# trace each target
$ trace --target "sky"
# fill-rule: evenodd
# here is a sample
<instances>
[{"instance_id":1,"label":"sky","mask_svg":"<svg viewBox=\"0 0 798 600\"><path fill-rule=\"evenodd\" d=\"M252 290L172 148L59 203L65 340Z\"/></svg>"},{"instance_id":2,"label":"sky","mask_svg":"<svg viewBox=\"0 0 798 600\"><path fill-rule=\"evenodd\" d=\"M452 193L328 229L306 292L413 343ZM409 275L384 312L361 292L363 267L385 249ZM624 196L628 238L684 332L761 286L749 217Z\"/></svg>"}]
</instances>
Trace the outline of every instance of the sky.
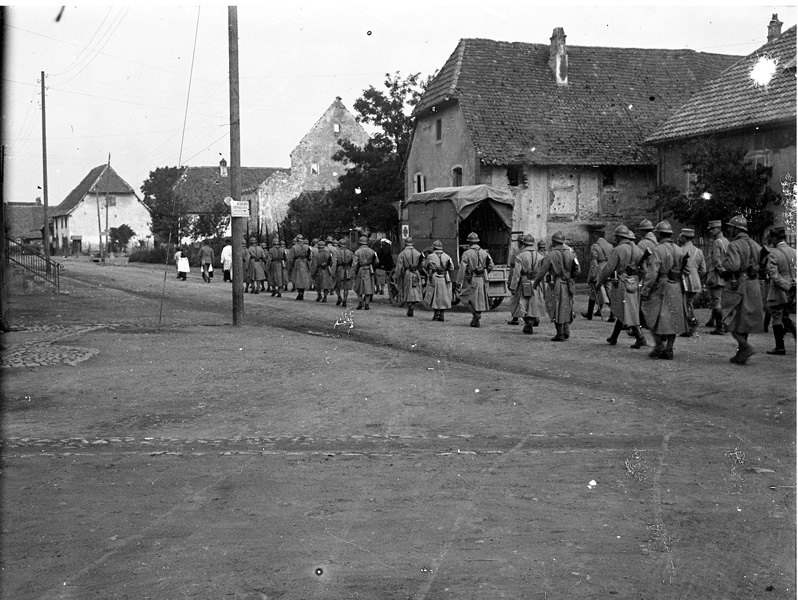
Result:
<instances>
[{"instance_id":1,"label":"sky","mask_svg":"<svg viewBox=\"0 0 798 600\"><path fill-rule=\"evenodd\" d=\"M228 7L214 2L195 6L157 6L149 2L128 6L97 3L61 6L33 4L6 7L2 83L2 143L4 147L3 201L33 202L44 193L41 74L45 72L45 111L48 205L57 206L92 168L109 162L142 198L141 185L157 167L217 165L222 157L230 163ZM442 67L462 37L548 44L554 27L564 27L569 46L596 46L681 49L745 56L765 44L770 17L776 12L785 30L796 24L796 5L717 3L699 7L674 4L622 5L536 4L527 0L477 2L473 0L380 2L299 0L267 2L238 4L241 146L242 167L290 167L289 154L339 95L349 110L368 87L381 88L386 73L430 75Z\"/></svg>"}]
</instances>

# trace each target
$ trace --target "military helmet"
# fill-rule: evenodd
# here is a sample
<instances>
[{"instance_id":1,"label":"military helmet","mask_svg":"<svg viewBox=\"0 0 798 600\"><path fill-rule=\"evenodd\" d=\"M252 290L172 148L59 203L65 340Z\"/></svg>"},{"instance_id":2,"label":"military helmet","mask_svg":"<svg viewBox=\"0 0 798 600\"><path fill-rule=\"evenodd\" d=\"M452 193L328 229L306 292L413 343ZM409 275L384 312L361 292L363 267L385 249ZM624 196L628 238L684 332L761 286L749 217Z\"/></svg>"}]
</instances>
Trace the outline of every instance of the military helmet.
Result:
<instances>
[{"instance_id":1,"label":"military helmet","mask_svg":"<svg viewBox=\"0 0 798 600\"><path fill-rule=\"evenodd\" d=\"M655 232L662 233L668 233L672 234L673 231L669 222L667 221L660 221L654 229Z\"/></svg>"},{"instance_id":2,"label":"military helmet","mask_svg":"<svg viewBox=\"0 0 798 600\"><path fill-rule=\"evenodd\" d=\"M741 215L737 215L732 217L726 225L740 229L747 232L747 220Z\"/></svg>"},{"instance_id":3,"label":"military helmet","mask_svg":"<svg viewBox=\"0 0 798 600\"><path fill-rule=\"evenodd\" d=\"M477 234L474 232L470 232L467 237L467 241L470 243L477 243L479 242L479 238Z\"/></svg>"},{"instance_id":4,"label":"military helmet","mask_svg":"<svg viewBox=\"0 0 798 600\"><path fill-rule=\"evenodd\" d=\"M442 250L443 248L442 242L439 240L435 240L432 245L433 249L438 250Z\"/></svg>"},{"instance_id":5,"label":"military helmet","mask_svg":"<svg viewBox=\"0 0 798 600\"><path fill-rule=\"evenodd\" d=\"M639 231L640 230L653 230L654 226L650 220L646 219L643 219L638 226Z\"/></svg>"},{"instance_id":6,"label":"military helmet","mask_svg":"<svg viewBox=\"0 0 798 600\"><path fill-rule=\"evenodd\" d=\"M553 234L551 239L553 243L565 243L565 238L562 232L558 231Z\"/></svg>"},{"instance_id":7,"label":"military helmet","mask_svg":"<svg viewBox=\"0 0 798 600\"><path fill-rule=\"evenodd\" d=\"M531 234L528 234L524 235L521 241L526 246L534 246L535 242L535 238Z\"/></svg>"},{"instance_id":8,"label":"military helmet","mask_svg":"<svg viewBox=\"0 0 798 600\"><path fill-rule=\"evenodd\" d=\"M627 226L622 224L618 226L614 229L614 235L617 237L621 237L629 239L634 239L634 237Z\"/></svg>"}]
</instances>

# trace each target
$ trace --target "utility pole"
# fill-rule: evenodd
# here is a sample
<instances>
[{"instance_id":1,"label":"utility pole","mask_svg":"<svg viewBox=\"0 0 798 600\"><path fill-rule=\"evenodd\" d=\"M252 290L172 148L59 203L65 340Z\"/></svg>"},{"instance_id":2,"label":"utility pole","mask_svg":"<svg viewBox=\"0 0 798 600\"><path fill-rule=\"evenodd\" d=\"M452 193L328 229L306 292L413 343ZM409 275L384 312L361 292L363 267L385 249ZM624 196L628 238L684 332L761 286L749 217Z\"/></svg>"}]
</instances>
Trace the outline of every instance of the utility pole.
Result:
<instances>
[{"instance_id":1,"label":"utility pole","mask_svg":"<svg viewBox=\"0 0 798 600\"><path fill-rule=\"evenodd\" d=\"M239 99L238 32L237 6L228 6L229 79L231 164L230 169L231 197L234 201L241 201L240 184L240 124ZM243 285L243 255L242 242L244 230L244 217L232 216L232 247L233 257L232 274L233 326L239 326L243 325L244 308Z\"/></svg>"},{"instance_id":2,"label":"utility pole","mask_svg":"<svg viewBox=\"0 0 798 600\"><path fill-rule=\"evenodd\" d=\"M47 158L46 133L45 83L45 73L41 70L41 92L42 114L42 144L43 166L43 212L44 228L43 235L44 241L44 252L46 260L46 273L51 274L50 247L48 198Z\"/></svg>"}]
</instances>

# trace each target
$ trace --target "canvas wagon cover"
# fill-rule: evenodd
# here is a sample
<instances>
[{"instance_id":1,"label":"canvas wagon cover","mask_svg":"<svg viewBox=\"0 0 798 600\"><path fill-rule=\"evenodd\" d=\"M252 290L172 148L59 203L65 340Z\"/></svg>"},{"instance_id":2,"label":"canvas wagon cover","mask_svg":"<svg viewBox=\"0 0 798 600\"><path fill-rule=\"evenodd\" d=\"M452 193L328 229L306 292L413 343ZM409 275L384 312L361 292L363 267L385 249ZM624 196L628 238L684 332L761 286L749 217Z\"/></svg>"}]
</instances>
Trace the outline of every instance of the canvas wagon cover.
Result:
<instances>
[{"instance_id":1,"label":"canvas wagon cover","mask_svg":"<svg viewBox=\"0 0 798 600\"><path fill-rule=\"evenodd\" d=\"M436 188L426 192L414 193L402 204L402 208L407 208L409 204L418 203L425 204L431 202L451 201L454 205L459 222L467 218L483 201L487 201L501 219L508 229L512 229L512 218L514 206L514 200L511 194L484 184L472 186L450 187Z\"/></svg>"}]
</instances>

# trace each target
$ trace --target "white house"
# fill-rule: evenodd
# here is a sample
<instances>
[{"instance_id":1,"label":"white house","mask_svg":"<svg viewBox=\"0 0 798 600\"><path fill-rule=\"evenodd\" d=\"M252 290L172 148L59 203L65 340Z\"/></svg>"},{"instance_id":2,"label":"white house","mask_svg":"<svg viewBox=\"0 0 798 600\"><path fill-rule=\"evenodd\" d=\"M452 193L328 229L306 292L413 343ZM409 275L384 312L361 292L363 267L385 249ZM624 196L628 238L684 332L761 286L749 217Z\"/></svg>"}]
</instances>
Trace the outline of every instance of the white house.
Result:
<instances>
[{"instance_id":1,"label":"white house","mask_svg":"<svg viewBox=\"0 0 798 600\"><path fill-rule=\"evenodd\" d=\"M101 229L103 244L106 240L106 232L125 224L137 234L129 243L130 245L151 236L151 212L138 196L131 186L120 177L108 163L92 169L79 184L50 214L56 251L66 253L93 252L99 250Z\"/></svg>"}]
</instances>

